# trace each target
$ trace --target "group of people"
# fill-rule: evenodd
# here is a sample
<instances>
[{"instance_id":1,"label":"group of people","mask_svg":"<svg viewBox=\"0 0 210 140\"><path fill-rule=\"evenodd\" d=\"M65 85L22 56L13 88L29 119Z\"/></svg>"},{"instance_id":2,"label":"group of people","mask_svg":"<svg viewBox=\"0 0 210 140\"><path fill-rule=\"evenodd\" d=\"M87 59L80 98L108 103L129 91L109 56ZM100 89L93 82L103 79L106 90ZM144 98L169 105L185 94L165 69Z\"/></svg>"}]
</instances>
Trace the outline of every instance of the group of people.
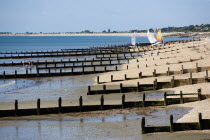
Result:
<instances>
[{"instance_id":1,"label":"group of people","mask_svg":"<svg viewBox=\"0 0 210 140\"><path fill-rule=\"evenodd\" d=\"M27 62L26 65L24 61L23 63L23 67L25 67L26 71L30 70L31 72L33 64L32 61L29 61L27 65Z\"/></svg>"},{"instance_id":2,"label":"group of people","mask_svg":"<svg viewBox=\"0 0 210 140\"><path fill-rule=\"evenodd\" d=\"M160 52L158 49L157 54L158 57L160 53ZM151 57L153 54L153 50L151 53Z\"/></svg>"}]
</instances>

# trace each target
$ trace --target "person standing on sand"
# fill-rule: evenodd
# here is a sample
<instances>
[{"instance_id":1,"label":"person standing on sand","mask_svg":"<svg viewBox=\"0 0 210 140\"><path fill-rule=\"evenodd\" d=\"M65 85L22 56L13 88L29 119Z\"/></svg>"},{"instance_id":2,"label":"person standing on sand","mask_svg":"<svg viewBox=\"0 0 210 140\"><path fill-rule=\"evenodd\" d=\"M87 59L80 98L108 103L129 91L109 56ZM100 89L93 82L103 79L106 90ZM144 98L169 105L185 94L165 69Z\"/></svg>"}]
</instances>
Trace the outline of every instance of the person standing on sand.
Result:
<instances>
[{"instance_id":1,"label":"person standing on sand","mask_svg":"<svg viewBox=\"0 0 210 140\"><path fill-rule=\"evenodd\" d=\"M158 48L157 55L158 57L160 52Z\"/></svg>"},{"instance_id":2,"label":"person standing on sand","mask_svg":"<svg viewBox=\"0 0 210 140\"><path fill-rule=\"evenodd\" d=\"M26 67L26 71L28 71L28 65L26 63L25 69Z\"/></svg>"}]
</instances>

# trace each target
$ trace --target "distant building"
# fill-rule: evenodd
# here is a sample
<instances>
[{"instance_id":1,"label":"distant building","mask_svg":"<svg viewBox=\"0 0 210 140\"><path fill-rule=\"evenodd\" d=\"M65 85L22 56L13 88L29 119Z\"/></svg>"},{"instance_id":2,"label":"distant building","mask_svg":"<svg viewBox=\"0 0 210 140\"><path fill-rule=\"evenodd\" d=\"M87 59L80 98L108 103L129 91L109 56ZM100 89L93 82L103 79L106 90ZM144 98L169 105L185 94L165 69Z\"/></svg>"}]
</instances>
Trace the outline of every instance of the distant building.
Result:
<instances>
[{"instance_id":1,"label":"distant building","mask_svg":"<svg viewBox=\"0 0 210 140\"><path fill-rule=\"evenodd\" d=\"M109 28L108 31L109 34L111 32Z\"/></svg>"},{"instance_id":2,"label":"distant building","mask_svg":"<svg viewBox=\"0 0 210 140\"><path fill-rule=\"evenodd\" d=\"M194 27L195 30L201 30L203 28L201 27Z\"/></svg>"}]
</instances>

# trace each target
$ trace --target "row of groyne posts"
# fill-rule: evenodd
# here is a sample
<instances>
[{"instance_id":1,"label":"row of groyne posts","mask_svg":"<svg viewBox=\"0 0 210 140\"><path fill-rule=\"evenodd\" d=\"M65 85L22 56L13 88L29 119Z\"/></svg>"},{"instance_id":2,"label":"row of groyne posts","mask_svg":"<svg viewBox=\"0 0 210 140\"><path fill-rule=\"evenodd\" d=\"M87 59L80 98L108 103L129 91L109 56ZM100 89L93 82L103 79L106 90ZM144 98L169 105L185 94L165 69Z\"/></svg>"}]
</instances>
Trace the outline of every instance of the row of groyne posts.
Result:
<instances>
[{"instance_id":1,"label":"row of groyne posts","mask_svg":"<svg viewBox=\"0 0 210 140\"><path fill-rule=\"evenodd\" d=\"M143 55L138 53L143 51L139 50L141 49L137 49L140 51L136 52L137 51L131 52L128 48L129 44L128 46L127 44L127 49L128 49L130 54L131 54L130 57L126 57L126 53L122 51L120 52L115 52L117 55L112 58L111 53L108 53L111 55L107 57L104 55L109 55L106 53L100 54L103 56L98 56L98 54L93 54L97 56L95 57L101 59L97 59L87 60L86 57L83 61L78 59L75 61L70 60L66 61L60 60L62 61L47 61L47 60L43 62L37 61L32 64L36 66L36 73L32 73L27 69L25 74L18 74L16 70L14 74L8 74L4 71L2 75L0 75L0 78L23 78L40 77L57 76L76 75L86 74L99 73L111 71L115 71L119 70L117 66L113 69L114 64L115 65L119 65L127 63L129 63L129 60L135 58L135 56L141 56ZM151 48L147 47L149 46L143 47L138 47L143 49L144 54L146 49L143 48L147 48L147 51L152 50L162 49L166 49L166 46L165 48L163 44L162 46L151 46ZM11 62L13 63L1 63L0 66L8 66L23 65L23 62L15 63ZM70 68L71 70L67 72L66 71L62 71L63 68ZM57 72L52 72L51 69L58 69L61 71ZM102 70L96 70L96 67L104 67L104 69ZM49 72L45 73L39 71L42 70L45 69ZM104 61L110 62L107 64L102 64L103 60ZM92 66L93 70L85 69L85 67L91 68ZM90 65L86 65L84 64L90 61ZM83 65L75 65L75 63L80 63ZM95 62L99 62L101 64L94 64ZM56 64L63 64L63 66L59 66ZM53 65L55 66L47 66L48 64ZM122 53L123 57L118 55ZM37 65L46 65L41 67ZM108 68L107 66L113 67L109 69ZM136 53L138 54L136 55L131 55L135 53ZM120 47L125 48L125 45ZM118 61L115 64L114 61ZM120 62L122 61L128 61L126 62ZM184 41L181 43L186 42L188 41ZM74 64L72 65L70 67L70 64ZM128 70L128 66L127 64L127 68ZM175 40L174 42L171 43L175 43ZM77 69L80 68L80 70ZM188 40L191 41L193 40ZM66 65L69 64L68 66Z\"/></svg>"},{"instance_id":2,"label":"row of groyne posts","mask_svg":"<svg viewBox=\"0 0 210 140\"><path fill-rule=\"evenodd\" d=\"M164 106L181 103L182 104L188 102L196 101L200 101L207 98L209 96L201 94L201 88L200 90L199 88L197 93L183 93L180 90L180 94L169 94L165 92L163 96L164 96L163 100L153 101L147 101L146 99L146 95L144 92L142 95L142 101L126 101L125 94L122 95L122 103L120 104L112 104L114 105L108 104L109 105L104 104L105 100L103 95L101 95L100 100L100 104L96 105L84 105L82 96L80 96L79 101L79 105L75 106L63 106L62 103L62 99L63 98L59 97L58 102L58 107L55 107L41 108L41 100L37 98L37 108L23 109L19 109L18 106L18 100L15 100L15 105L14 103L15 109L13 110L0 110L0 117L19 116L39 115L64 113L77 112L83 112L100 110L119 109L131 108L138 107L159 106ZM173 122L173 115L170 115L170 126L146 126L146 120L144 116L142 119L141 127L142 133L143 134L147 133L162 132L171 132L178 131L193 130L197 130L210 129L210 119L202 119L202 115L203 114L199 113L199 121L197 122L177 123ZM195 95L192 97L187 97L190 95Z\"/></svg>"}]
</instances>

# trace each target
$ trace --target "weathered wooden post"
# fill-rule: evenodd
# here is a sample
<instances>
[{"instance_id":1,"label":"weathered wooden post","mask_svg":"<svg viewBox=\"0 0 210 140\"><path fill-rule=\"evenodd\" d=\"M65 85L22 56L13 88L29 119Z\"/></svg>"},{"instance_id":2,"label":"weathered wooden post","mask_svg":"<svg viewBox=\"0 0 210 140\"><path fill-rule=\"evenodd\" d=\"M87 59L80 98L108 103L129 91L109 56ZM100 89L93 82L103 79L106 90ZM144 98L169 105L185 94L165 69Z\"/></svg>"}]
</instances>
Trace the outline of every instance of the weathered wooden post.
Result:
<instances>
[{"instance_id":1,"label":"weathered wooden post","mask_svg":"<svg viewBox=\"0 0 210 140\"><path fill-rule=\"evenodd\" d=\"M83 100L82 96L80 96L79 101L79 109L81 113L82 111L83 104Z\"/></svg>"},{"instance_id":2,"label":"weathered wooden post","mask_svg":"<svg viewBox=\"0 0 210 140\"><path fill-rule=\"evenodd\" d=\"M103 94L106 94L106 85L103 85Z\"/></svg>"},{"instance_id":3,"label":"weathered wooden post","mask_svg":"<svg viewBox=\"0 0 210 140\"><path fill-rule=\"evenodd\" d=\"M180 104L183 104L184 102L183 95L182 91L180 91Z\"/></svg>"},{"instance_id":4,"label":"weathered wooden post","mask_svg":"<svg viewBox=\"0 0 210 140\"><path fill-rule=\"evenodd\" d=\"M127 64L127 69L128 71L128 67L129 67Z\"/></svg>"},{"instance_id":5,"label":"weathered wooden post","mask_svg":"<svg viewBox=\"0 0 210 140\"><path fill-rule=\"evenodd\" d=\"M37 99L37 115L40 115L40 99Z\"/></svg>"},{"instance_id":6,"label":"weathered wooden post","mask_svg":"<svg viewBox=\"0 0 210 140\"><path fill-rule=\"evenodd\" d=\"M139 79L143 78L142 77L142 72L140 72L139 75Z\"/></svg>"},{"instance_id":7,"label":"weathered wooden post","mask_svg":"<svg viewBox=\"0 0 210 140\"><path fill-rule=\"evenodd\" d=\"M181 72L179 73L184 74L184 68L182 64L181 67Z\"/></svg>"},{"instance_id":8,"label":"weathered wooden post","mask_svg":"<svg viewBox=\"0 0 210 140\"><path fill-rule=\"evenodd\" d=\"M117 70L117 65L115 68L116 72Z\"/></svg>"},{"instance_id":9,"label":"weathered wooden post","mask_svg":"<svg viewBox=\"0 0 210 140\"><path fill-rule=\"evenodd\" d=\"M104 69L106 73L107 71L107 67L105 65Z\"/></svg>"},{"instance_id":10,"label":"weathered wooden post","mask_svg":"<svg viewBox=\"0 0 210 140\"><path fill-rule=\"evenodd\" d=\"M168 67L167 74L169 77L170 73L170 67Z\"/></svg>"},{"instance_id":11,"label":"weathered wooden post","mask_svg":"<svg viewBox=\"0 0 210 140\"><path fill-rule=\"evenodd\" d=\"M192 85L193 83L192 76L192 72L190 72L190 74L189 83L188 81L189 85Z\"/></svg>"},{"instance_id":12,"label":"weathered wooden post","mask_svg":"<svg viewBox=\"0 0 210 140\"><path fill-rule=\"evenodd\" d=\"M123 85L124 84L120 83L120 93L123 93Z\"/></svg>"},{"instance_id":13,"label":"weathered wooden post","mask_svg":"<svg viewBox=\"0 0 210 140\"><path fill-rule=\"evenodd\" d=\"M175 87L175 83L174 76L172 76L171 83L171 88Z\"/></svg>"},{"instance_id":14,"label":"weathered wooden post","mask_svg":"<svg viewBox=\"0 0 210 140\"><path fill-rule=\"evenodd\" d=\"M97 67L93 66L94 70L94 74L96 72L96 68Z\"/></svg>"},{"instance_id":15,"label":"weathered wooden post","mask_svg":"<svg viewBox=\"0 0 210 140\"><path fill-rule=\"evenodd\" d=\"M146 106L145 97L146 99L145 93L143 93L142 104L143 107L147 107Z\"/></svg>"},{"instance_id":16,"label":"weathered wooden post","mask_svg":"<svg viewBox=\"0 0 210 140\"><path fill-rule=\"evenodd\" d=\"M140 68L138 64L137 66L138 70Z\"/></svg>"},{"instance_id":17,"label":"weathered wooden post","mask_svg":"<svg viewBox=\"0 0 210 140\"><path fill-rule=\"evenodd\" d=\"M142 117L141 125L142 133L143 134L147 133L146 132L145 127L145 117Z\"/></svg>"},{"instance_id":18,"label":"weathered wooden post","mask_svg":"<svg viewBox=\"0 0 210 140\"><path fill-rule=\"evenodd\" d=\"M197 90L198 94L198 100L201 101L202 100L201 89L201 88Z\"/></svg>"},{"instance_id":19,"label":"weathered wooden post","mask_svg":"<svg viewBox=\"0 0 210 140\"><path fill-rule=\"evenodd\" d=\"M86 95L91 95L91 86L88 86L88 94Z\"/></svg>"},{"instance_id":20,"label":"weathered wooden post","mask_svg":"<svg viewBox=\"0 0 210 140\"><path fill-rule=\"evenodd\" d=\"M50 71L50 67L48 70L48 74L50 77L51 72Z\"/></svg>"},{"instance_id":21,"label":"weathered wooden post","mask_svg":"<svg viewBox=\"0 0 210 140\"><path fill-rule=\"evenodd\" d=\"M127 80L127 74L124 75L125 80Z\"/></svg>"},{"instance_id":22,"label":"weathered wooden post","mask_svg":"<svg viewBox=\"0 0 210 140\"><path fill-rule=\"evenodd\" d=\"M97 84L99 84L99 76L97 76Z\"/></svg>"},{"instance_id":23,"label":"weathered wooden post","mask_svg":"<svg viewBox=\"0 0 210 140\"><path fill-rule=\"evenodd\" d=\"M208 82L208 69L206 69L205 83L206 82Z\"/></svg>"},{"instance_id":24,"label":"weathered wooden post","mask_svg":"<svg viewBox=\"0 0 210 140\"><path fill-rule=\"evenodd\" d=\"M58 113L61 113L62 111L62 99L63 98L59 97L58 102Z\"/></svg>"},{"instance_id":25,"label":"weathered wooden post","mask_svg":"<svg viewBox=\"0 0 210 140\"><path fill-rule=\"evenodd\" d=\"M15 70L15 78L17 78L17 70Z\"/></svg>"},{"instance_id":26,"label":"weathered wooden post","mask_svg":"<svg viewBox=\"0 0 210 140\"><path fill-rule=\"evenodd\" d=\"M111 82L113 82L113 75L111 75Z\"/></svg>"},{"instance_id":27,"label":"weathered wooden post","mask_svg":"<svg viewBox=\"0 0 210 140\"><path fill-rule=\"evenodd\" d=\"M196 69L195 70L197 74L198 71L198 63L196 61Z\"/></svg>"},{"instance_id":28,"label":"weathered wooden post","mask_svg":"<svg viewBox=\"0 0 210 140\"><path fill-rule=\"evenodd\" d=\"M60 76L62 73L62 69L60 69Z\"/></svg>"},{"instance_id":29,"label":"weathered wooden post","mask_svg":"<svg viewBox=\"0 0 210 140\"><path fill-rule=\"evenodd\" d=\"M123 109L126 108L125 105L125 94L123 94L122 97L122 107Z\"/></svg>"},{"instance_id":30,"label":"weathered wooden post","mask_svg":"<svg viewBox=\"0 0 210 140\"><path fill-rule=\"evenodd\" d=\"M202 116L202 114L200 113L198 114L199 120L199 126L200 130L204 130L203 129Z\"/></svg>"},{"instance_id":31,"label":"weathered wooden post","mask_svg":"<svg viewBox=\"0 0 210 140\"><path fill-rule=\"evenodd\" d=\"M157 79L154 80L153 89L156 90L157 90L158 86Z\"/></svg>"},{"instance_id":32,"label":"weathered wooden post","mask_svg":"<svg viewBox=\"0 0 210 140\"><path fill-rule=\"evenodd\" d=\"M15 100L15 116L18 116L18 100Z\"/></svg>"},{"instance_id":33,"label":"weathered wooden post","mask_svg":"<svg viewBox=\"0 0 210 140\"><path fill-rule=\"evenodd\" d=\"M153 76L154 77L156 77L156 69L154 69Z\"/></svg>"},{"instance_id":34,"label":"weathered wooden post","mask_svg":"<svg viewBox=\"0 0 210 140\"><path fill-rule=\"evenodd\" d=\"M174 132L174 128L173 119L173 115L170 115L170 132Z\"/></svg>"},{"instance_id":35,"label":"weathered wooden post","mask_svg":"<svg viewBox=\"0 0 210 140\"><path fill-rule=\"evenodd\" d=\"M82 71L83 75L85 70L84 69L84 65L82 68Z\"/></svg>"},{"instance_id":36,"label":"weathered wooden post","mask_svg":"<svg viewBox=\"0 0 210 140\"><path fill-rule=\"evenodd\" d=\"M168 93L164 92L164 105L167 106L167 94Z\"/></svg>"},{"instance_id":37,"label":"weathered wooden post","mask_svg":"<svg viewBox=\"0 0 210 140\"><path fill-rule=\"evenodd\" d=\"M101 108L103 111L104 107L104 96L102 95L100 100L101 104Z\"/></svg>"},{"instance_id":38,"label":"weathered wooden post","mask_svg":"<svg viewBox=\"0 0 210 140\"><path fill-rule=\"evenodd\" d=\"M141 83L137 82L137 91L140 92L140 84Z\"/></svg>"}]
</instances>

